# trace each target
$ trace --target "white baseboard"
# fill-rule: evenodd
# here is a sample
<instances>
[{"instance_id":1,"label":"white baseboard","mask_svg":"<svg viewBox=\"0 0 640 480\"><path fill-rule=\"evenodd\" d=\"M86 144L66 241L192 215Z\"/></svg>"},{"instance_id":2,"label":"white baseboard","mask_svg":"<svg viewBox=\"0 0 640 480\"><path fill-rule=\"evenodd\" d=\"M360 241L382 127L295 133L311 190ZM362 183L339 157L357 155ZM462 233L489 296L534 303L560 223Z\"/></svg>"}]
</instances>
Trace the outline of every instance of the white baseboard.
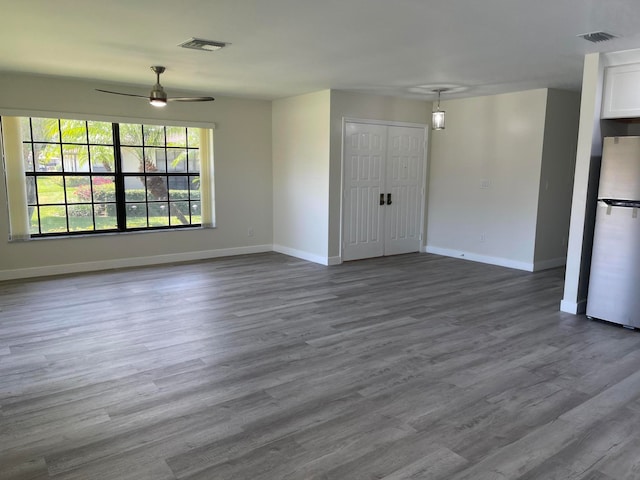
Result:
<instances>
[{"instance_id":1,"label":"white baseboard","mask_svg":"<svg viewBox=\"0 0 640 480\"><path fill-rule=\"evenodd\" d=\"M521 270L528 271L534 271L534 267L533 263L524 262L520 262L500 257L494 257L482 255L474 253L431 246L426 246L425 252L440 255L457 258L483 263Z\"/></svg>"},{"instance_id":2,"label":"white baseboard","mask_svg":"<svg viewBox=\"0 0 640 480\"><path fill-rule=\"evenodd\" d=\"M534 262L534 271L538 271L561 267L566 265L566 257L559 257L559 258L544 260L545 261Z\"/></svg>"},{"instance_id":3,"label":"white baseboard","mask_svg":"<svg viewBox=\"0 0 640 480\"><path fill-rule=\"evenodd\" d=\"M587 303L586 299L579 300L578 302L566 300L562 299L560 306L560 311L576 315L577 314L582 314L586 312L586 303Z\"/></svg>"},{"instance_id":4,"label":"white baseboard","mask_svg":"<svg viewBox=\"0 0 640 480\"><path fill-rule=\"evenodd\" d=\"M341 256L326 257L276 244L277 245L262 245L170 254L87 262L36 267L0 271L0 281L74 273L171 263L199 260L238 255L260 253L273 251L323 265L331 266L342 264ZM430 253L529 271L534 271L534 265L502 258L485 256L467 252L427 246L422 246L420 251L424 253ZM565 265L565 258L539 262L535 264L535 271ZM572 307L568 304L567 309L561 307L562 311L571 312Z\"/></svg>"},{"instance_id":5,"label":"white baseboard","mask_svg":"<svg viewBox=\"0 0 640 480\"><path fill-rule=\"evenodd\" d=\"M331 266L339 265L343 263L342 260L343 259L339 256L334 256L336 257L329 257L328 260L328 265Z\"/></svg>"},{"instance_id":6,"label":"white baseboard","mask_svg":"<svg viewBox=\"0 0 640 480\"><path fill-rule=\"evenodd\" d=\"M269 252L273 250L272 245L257 245L253 246L231 248L212 250L147 256L88 262L37 267L0 271L0 281L45 276L113 269L119 268L132 267L200 260L230 256Z\"/></svg>"},{"instance_id":7,"label":"white baseboard","mask_svg":"<svg viewBox=\"0 0 640 480\"><path fill-rule=\"evenodd\" d=\"M338 259L341 257L326 257L322 256L280 245L274 243L273 247L273 251L308 261L326 266L336 264L330 262L337 261L334 259Z\"/></svg>"}]
</instances>

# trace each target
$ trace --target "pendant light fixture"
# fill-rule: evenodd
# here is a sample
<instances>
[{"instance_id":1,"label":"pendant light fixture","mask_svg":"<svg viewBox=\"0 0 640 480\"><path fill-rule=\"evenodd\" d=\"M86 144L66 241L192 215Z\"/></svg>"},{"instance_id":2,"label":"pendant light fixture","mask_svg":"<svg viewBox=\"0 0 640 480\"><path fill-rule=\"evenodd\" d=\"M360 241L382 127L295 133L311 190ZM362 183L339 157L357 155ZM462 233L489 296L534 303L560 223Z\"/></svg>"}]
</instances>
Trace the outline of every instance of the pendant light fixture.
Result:
<instances>
[{"instance_id":1,"label":"pendant light fixture","mask_svg":"<svg viewBox=\"0 0 640 480\"><path fill-rule=\"evenodd\" d=\"M432 130L445 130L445 111L440 109L440 101L441 93L450 90L447 88L439 88L432 91L438 94L437 106L436 110L432 111Z\"/></svg>"}]
</instances>

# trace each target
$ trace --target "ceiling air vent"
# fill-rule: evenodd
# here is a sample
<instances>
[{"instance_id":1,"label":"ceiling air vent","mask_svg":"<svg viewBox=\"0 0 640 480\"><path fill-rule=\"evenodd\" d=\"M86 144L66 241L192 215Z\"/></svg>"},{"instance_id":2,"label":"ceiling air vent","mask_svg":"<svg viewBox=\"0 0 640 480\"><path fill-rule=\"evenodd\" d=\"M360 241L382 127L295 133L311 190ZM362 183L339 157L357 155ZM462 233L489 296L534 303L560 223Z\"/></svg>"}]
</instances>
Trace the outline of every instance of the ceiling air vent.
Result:
<instances>
[{"instance_id":1,"label":"ceiling air vent","mask_svg":"<svg viewBox=\"0 0 640 480\"><path fill-rule=\"evenodd\" d=\"M228 43L197 38L193 38L183 43L179 44L180 47L199 50L208 51L216 51L221 49L228 45Z\"/></svg>"},{"instance_id":2,"label":"ceiling air vent","mask_svg":"<svg viewBox=\"0 0 640 480\"><path fill-rule=\"evenodd\" d=\"M618 38L618 36L613 34L601 31L593 32L579 35L577 36L583 39L593 43L597 43L604 42L610 40L614 38Z\"/></svg>"}]
</instances>

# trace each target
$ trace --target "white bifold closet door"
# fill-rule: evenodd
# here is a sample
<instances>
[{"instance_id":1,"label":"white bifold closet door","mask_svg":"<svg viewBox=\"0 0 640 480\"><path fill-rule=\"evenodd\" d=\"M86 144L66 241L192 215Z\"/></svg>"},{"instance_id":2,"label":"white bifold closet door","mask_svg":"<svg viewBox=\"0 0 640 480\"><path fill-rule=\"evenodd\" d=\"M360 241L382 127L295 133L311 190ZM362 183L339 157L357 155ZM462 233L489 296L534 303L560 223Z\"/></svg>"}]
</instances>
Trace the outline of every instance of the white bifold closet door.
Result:
<instances>
[{"instance_id":1,"label":"white bifold closet door","mask_svg":"<svg viewBox=\"0 0 640 480\"><path fill-rule=\"evenodd\" d=\"M420 250L422 205L424 201L425 128L348 122L345 126L343 186L343 260L353 260L372 257L416 252Z\"/></svg>"}]
</instances>

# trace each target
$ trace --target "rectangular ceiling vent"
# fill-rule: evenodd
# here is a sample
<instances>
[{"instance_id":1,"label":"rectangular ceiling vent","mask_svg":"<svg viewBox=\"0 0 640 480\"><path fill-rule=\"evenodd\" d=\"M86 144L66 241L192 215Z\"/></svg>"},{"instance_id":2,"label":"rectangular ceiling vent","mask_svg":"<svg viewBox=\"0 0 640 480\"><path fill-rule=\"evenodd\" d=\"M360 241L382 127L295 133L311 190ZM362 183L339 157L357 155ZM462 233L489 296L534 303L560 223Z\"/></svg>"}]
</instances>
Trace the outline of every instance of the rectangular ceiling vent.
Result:
<instances>
[{"instance_id":1,"label":"rectangular ceiling vent","mask_svg":"<svg viewBox=\"0 0 640 480\"><path fill-rule=\"evenodd\" d=\"M207 51L216 51L226 47L228 43L197 38L194 37L187 41L178 45L183 48L200 50Z\"/></svg>"},{"instance_id":2,"label":"rectangular ceiling vent","mask_svg":"<svg viewBox=\"0 0 640 480\"><path fill-rule=\"evenodd\" d=\"M618 36L607 32L600 31L594 32L578 35L580 37L590 42L594 43L598 43L608 41L614 38L618 38Z\"/></svg>"}]
</instances>

